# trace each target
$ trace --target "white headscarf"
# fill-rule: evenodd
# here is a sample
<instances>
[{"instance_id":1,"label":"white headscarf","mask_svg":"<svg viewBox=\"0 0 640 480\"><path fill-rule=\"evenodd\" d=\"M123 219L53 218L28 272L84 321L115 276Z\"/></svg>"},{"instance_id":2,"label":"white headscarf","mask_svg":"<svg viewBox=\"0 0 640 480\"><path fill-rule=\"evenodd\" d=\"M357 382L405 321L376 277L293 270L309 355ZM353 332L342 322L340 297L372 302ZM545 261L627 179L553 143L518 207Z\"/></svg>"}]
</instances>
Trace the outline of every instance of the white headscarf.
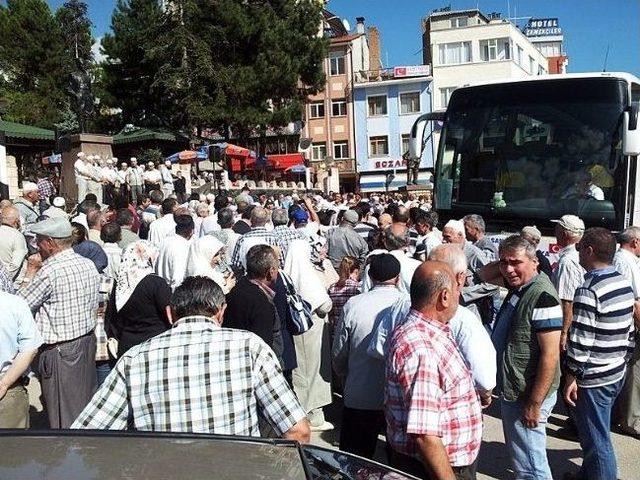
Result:
<instances>
[{"instance_id":1,"label":"white headscarf","mask_svg":"<svg viewBox=\"0 0 640 480\"><path fill-rule=\"evenodd\" d=\"M291 242L288 250L283 271L290 277L294 286L303 299L310 303L313 311L328 302L330 304L331 300L316 270L311 262L311 248L309 244L306 240L297 239Z\"/></svg>"},{"instance_id":2,"label":"white headscarf","mask_svg":"<svg viewBox=\"0 0 640 480\"><path fill-rule=\"evenodd\" d=\"M203 276L213 279L224 291L226 287L226 282L224 276L211 265L211 260L226 245L216 238L210 235L206 235L191 243L187 259L186 276Z\"/></svg>"},{"instance_id":3,"label":"white headscarf","mask_svg":"<svg viewBox=\"0 0 640 480\"><path fill-rule=\"evenodd\" d=\"M120 311L127 302L131 296L136 287L146 276L154 273L153 265L158 255L158 249L151 242L144 240L139 240L127 246L122 255L119 269L117 275L117 282L115 296L116 311Z\"/></svg>"}]
</instances>

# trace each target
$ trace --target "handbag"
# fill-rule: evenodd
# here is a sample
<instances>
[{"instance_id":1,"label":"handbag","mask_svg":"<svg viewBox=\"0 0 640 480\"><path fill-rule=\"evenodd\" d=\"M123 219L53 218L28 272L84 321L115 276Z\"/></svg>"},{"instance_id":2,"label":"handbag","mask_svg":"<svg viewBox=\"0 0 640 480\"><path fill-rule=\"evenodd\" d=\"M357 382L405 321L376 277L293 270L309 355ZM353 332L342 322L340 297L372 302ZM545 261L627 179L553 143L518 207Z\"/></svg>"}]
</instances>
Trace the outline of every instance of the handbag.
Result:
<instances>
[{"instance_id":1,"label":"handbag","mask_svg":"<svg viewBox=\"0 0 640 480\"><path fill-rule=\"evenodd\" d=\"M312 309L311 304L302 298L296 290L290 278L282 272L279 273L282 277L286 292L286 296L289 314L287 320L287 325L292 335L300 335L310 330L313 326L312 315Z\"/></svg>"}]
</instances>

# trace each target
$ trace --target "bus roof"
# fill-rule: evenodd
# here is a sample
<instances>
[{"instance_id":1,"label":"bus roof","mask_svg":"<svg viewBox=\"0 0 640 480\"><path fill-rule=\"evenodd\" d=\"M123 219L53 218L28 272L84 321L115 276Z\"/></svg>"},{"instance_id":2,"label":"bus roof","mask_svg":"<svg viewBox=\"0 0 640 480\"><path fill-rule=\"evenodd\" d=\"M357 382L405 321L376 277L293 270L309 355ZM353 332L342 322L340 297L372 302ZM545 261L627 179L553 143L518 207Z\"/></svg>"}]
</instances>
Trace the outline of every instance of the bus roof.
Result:
<instances>
[{"instance_id":1,"label":"bus roof","mask_svg":"<svg viewBox=\"0 0 640 480\"><path fill-rule=\"evenodd\" d=\"M508 78L486 81L481 81L477 83L472 83L459 87L460 89L464 88L489 85L535 81L549 81L570 79L601 78L616 78L624 80L630 83L640 84L640 79L632 74L624 72L593 72L591 73L555 74L540 75L514 79L515 78Z\"/></svg>"}]
</instances>

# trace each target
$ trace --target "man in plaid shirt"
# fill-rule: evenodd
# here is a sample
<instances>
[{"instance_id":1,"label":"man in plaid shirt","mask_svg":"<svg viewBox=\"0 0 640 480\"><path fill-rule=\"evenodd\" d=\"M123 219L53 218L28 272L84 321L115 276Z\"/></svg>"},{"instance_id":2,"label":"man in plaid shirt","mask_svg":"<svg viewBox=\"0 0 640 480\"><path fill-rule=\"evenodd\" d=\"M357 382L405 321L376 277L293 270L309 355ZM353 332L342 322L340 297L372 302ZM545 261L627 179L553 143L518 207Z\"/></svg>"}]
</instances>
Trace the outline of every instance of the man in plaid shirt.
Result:
<instances>
[{"instance_id":1,"label":"man in plaid shirt","mask_svg":"<svg viewBox=\"0 0 640 480\"><path fill-rule=\"evenodd\" d=\"M225 297L219 286L210 279L203 277L189 277L175 291L171 300L172 329L130 349L119 361L91 402L74 422L71 428L102 429L125 429L130 426L138 430L209 433L252 436L259 436L259 412L277 433L287 439L309 442L310 430L305 413L283 375L273 352L257 335L246 331L220 328L225 310Z\"/></svg>"},{"instance_id":2,"label":"man in plaid shirt","mask_svg":"<svg viewBox=\"0 0 640 480\"><path fill-rule=\"evenodd\" d=\"M458 307L459 289L450 268L445 263L430 261L421 265L415 272L410 289L412 309L406 321L394 331L386 363L385 414L387 425L387 438L392 448L391 458L393 466L422 478L444 478L475 479L475 467L482 436L482 422L481 405L474 388L472 377L458 350L447 325Z\"/></svg>"},{"instance_id":3,"label":"man in plaid shirt","mask_svg":"<svg viewBox=\"0 0 640 480\"><path fill-rule=\"evenodd\" d=\"M288 227L289 215L286 209L275 209L272 214L272 222L274 226L273 234L276 236L277 245L280 250L280 264L281 268L284 268L284 262L291 242L298 239L306 241L309 241L309 239L302 229L296 229Z\"/></svg>"},{"instance_id":4,"label":"man in plaid shirt","mask_svg":"<svg viewBox=\"0 0 640 480\"><path fill-rule=\"evenodd\" d=\"M245 272L246 268L246 256L251 247L261 244L265 244L271 246L278 246L278 240L273 231L267 231L266 226L269 220L270 215L268 210L262 207L257 206L252 209L250 218L251 224L251 230L240 237L235 246L232 258L231 265L234 270Z\"/></svg>"}]
</instances>

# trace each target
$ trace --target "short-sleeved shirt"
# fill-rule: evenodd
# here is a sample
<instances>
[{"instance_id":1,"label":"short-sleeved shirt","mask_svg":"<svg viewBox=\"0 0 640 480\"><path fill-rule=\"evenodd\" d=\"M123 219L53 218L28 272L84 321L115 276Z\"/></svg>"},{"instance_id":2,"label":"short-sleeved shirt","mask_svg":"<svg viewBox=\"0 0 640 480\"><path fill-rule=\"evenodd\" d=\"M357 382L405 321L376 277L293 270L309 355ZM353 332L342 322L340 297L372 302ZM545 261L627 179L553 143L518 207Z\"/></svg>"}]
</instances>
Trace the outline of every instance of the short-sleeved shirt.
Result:
<instances>
[{"instance_id":1,"label":"short-sleeved shirt","mask_svg":"<svg viewBox=\"0 0 640 480\"><path fill-rule=\"evenodd\" d=\"M0 321L0 378L9 369L12 364L14 359L18 354L37 349L43 342L28 305L25 300L17 296L4 292L0 292L0 309L2 312L2 321Z\"/></svg>"},{"instance_id":2,"label":"short-sleeved shirt","mask_svg":"<svg viewBox=\"0 0 640 480\"><path fill-rule=\"evenodd\" d=\"M259 436L258 413L262 414L278 434L283 434L304 418L306 414L284 377L274 353L257 335L249 332L219 327L207 318L196 316L181 319L168 331L130 349L123 355L92 400L75 421L72 428L125 430L131 422L136 430L209 433L250 436Z\"/></svg>"},{"instance_id":3,"label":"short-sleeved shirt","mask_svg":"<svg viewBox=\"0 0 640 480\"><path fill-rule=\"evenodd\" d=\"M505 299L502 307L498 313L491 337L495 347L498 361L500 362L507 345L509 331L514 318L517 307L520 300L531 285L536 277L525 285L517 289L510 292ZM557 330L561 330L563 322L562 310L560 304L554 297L547 293L543 292L539 297L534 308L530 320L533 332L539 332ZM498 388L502 387L501 369L498 367Z\"/></svg>"},{"instance_id":4,"label":"short-sleeved shirt","mask_svg":"<svg viewBox=\"0 0 640 480\"><path fill-rule=\"evenodd\" d=\"M415 436L422 435L435 436L441 439L452 466L470 466L477 457L482 438L482 417L481 408L470 373L459 352L447 326L423 317L419 312L412 310L407 320L394 331L386 363L385 394L385 415L387 423L387 437L393 449L403 454L419 458L419 451Z\"/></svg>"},{"instance_id":5,"label":"short-sleeved shirt","mask_svg":"<svg viewBox=\"0 0 640 480\"><path fill-rule=\"evenodd\" d=\"M621 248L615 253L613 264L616 270L626 278L630 282L636 299L640 299L640 262L637 257L626 249Z\"/></svg>"},{"instance_id":6,"label":"short-sleeved shirt","mask_svg":"<svg viewBox=\"0 0 640 480\"><path fill-rule=\"evenodd\" d=\"M586 272L579 262L579 254L573 244L562 249L559 254L559 260L554 275L553 282L558 292L560 300L569 301L573 301L576 290L583 283Z\"/></svg>"}]
</instances>

